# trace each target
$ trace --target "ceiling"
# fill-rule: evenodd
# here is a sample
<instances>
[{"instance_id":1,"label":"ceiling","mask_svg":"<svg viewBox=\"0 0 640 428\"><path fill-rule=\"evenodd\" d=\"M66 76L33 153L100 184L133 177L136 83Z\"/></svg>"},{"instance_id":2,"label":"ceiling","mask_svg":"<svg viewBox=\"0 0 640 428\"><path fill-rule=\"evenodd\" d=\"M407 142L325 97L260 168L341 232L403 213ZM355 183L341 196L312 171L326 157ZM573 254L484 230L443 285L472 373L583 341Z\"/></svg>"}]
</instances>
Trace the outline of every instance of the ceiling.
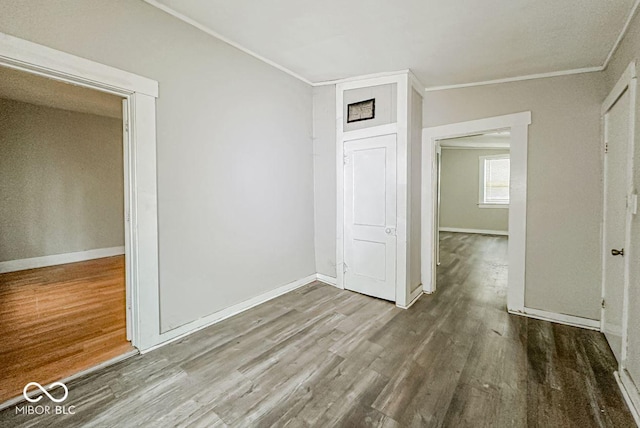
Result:
<instances>
[{"instance_id":1,"label":"ceiling","mask_svg":"<svg viewBox=\"0 0 640 428\"><path fill-rule=\"evenodd\" d=\"M230 42L276 64L307 81L315 83L375 73L411 69L422 83L429 87L446 86L603 66L634 6L634 0L383 0L329 0L315 1L285 0L272 1L254 0L235 1L221 0L146 0Z\"/></svg>"},{"instance_id":2,"label":"ceiling","mask_svg":"<svg viewBox=\"0 0 640 428\"><path fill-rule=\"evenodd\" d=\"M13 100L38 105L72 111L116 118L122 118L122 102L120 97L106 93L70 84L29 73L5 67L0 67L0 98Z\"/></svg>"}]
</instances>

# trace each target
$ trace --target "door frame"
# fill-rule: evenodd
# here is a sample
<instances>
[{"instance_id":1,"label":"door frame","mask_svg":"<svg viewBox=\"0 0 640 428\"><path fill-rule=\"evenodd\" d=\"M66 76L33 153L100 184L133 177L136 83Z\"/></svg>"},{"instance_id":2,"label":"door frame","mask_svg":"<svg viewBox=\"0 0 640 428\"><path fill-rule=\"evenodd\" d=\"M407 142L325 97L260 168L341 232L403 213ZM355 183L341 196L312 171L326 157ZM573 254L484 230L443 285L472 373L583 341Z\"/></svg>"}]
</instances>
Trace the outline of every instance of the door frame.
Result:
<instances>
[{"instance_id":1,"label":"door frame","mask_svg":"<svg viewBox=\"0 0 640 428\"><path fill-rule=\"evenodd\" d=\"M510 151L511 163L508 260L509 264L507 306L508 312L525 314L525 276L526 230L528 127L531 123L531 111L517 113L426 128L423 129L422 148L422 276L424 292L430 294L436 292L437 235L436 231L437 223L437 183L435 159L439 140L504 129L511 129L511 142Z\"/></svg>"},{"instance_id":2,"label":"door frame","mask_svg":"<svg viewBox=\"0 0 640 428\"><path fill-rule=\"evenodd\" d=\"M123 112L123 138L125 193L125 254L127 261L126 276L127 312L127 334L133 346L143 350L160 342L159 315L157 211L156 136L155 103L158 96L158 82L153 80L2 33L0 33L0 66L11 68L51 79L108 93L124 98L126 107Z\"/></svg>"},{"instance_id":3,"label":"door frame","mask_svg":"<svg viewBox=\"0 0 640 428\"><path fill-rule=\"evenodd\" d=\"M606 212L607 208L607 165L605 152L607 143L606 138L606 125L605 116L625 92L629 91L630 98L629 125L629 133L630 139L627 149L627 160L626 177L627 187L626 191L627 199L635 192L633 180L634 161L634 152L637 82L637 78L635 60L628 65L628 66L612 90L603 102L601 110L601 127L603 174L603 206L601 230L602 271L601 294L603 304L601 309L600 330L605 331L605 307L606 260L609 250L606 245L606 236L605 232L607 220ZM629 300L629 265L631 246L631 230L632 214L627 203L624 247L625 251L624 259L623 286L622 331L622 339L621 360L619 364L620 373L625 373L624 368L627 357L627 352Z\"/></svg>"},{"instance_id":4,"label":"door frame","mask_svg":"<svg viewBox=\"0 0 640 428\"><path fill-rule=\"evenodd\" d=\"M344 193L343 148L345 141L362 138L385 135L393 133L397 135L397 221L396 229L397 233L396 266L396 305L405 308L410 305L410 297L407 288L407 268L401 268L407 266L408 210L409 193L408 184L408 139L409 89L414 88L422 95L424 88L409 70L392 74L336 83L336 222L336 284L338 288L344 289ZM344 91L395 83L397 85L396 112L396 122L394 123L350 131L343 131L344 115L343 109Z\"/></svg>"}]
</instances>

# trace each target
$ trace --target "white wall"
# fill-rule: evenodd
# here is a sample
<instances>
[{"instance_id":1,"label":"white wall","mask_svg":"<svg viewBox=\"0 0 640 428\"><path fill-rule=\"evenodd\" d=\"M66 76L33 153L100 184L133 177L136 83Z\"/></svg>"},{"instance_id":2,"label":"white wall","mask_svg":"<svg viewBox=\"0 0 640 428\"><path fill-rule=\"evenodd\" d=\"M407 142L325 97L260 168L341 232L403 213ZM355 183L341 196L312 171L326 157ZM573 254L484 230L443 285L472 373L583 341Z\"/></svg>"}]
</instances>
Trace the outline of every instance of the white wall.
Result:
<instances>
[{"instance_id":1,"label":"white wall","mask_svg":"<svg viewBox=\"0 0 640 428\"><path fill-rule=\"evenodd\" d=\"M166 331L309 275L315 273L314 244L312 129L312 91L308 85L140 1L134 0L72 0L63 2L6 0L0 3L0 31L157 80L160 93L157 103L157 130L161 328Z\"/></svg>"},{"instance_id":2,"label":"white wall","mask_svg":"<svg viewBox=\"0 0 640 428\"><path fill-rule=\"evenodd\" d=\"M508 216L509 210L504 208L482 208L478 207L479 197L480 165L479 160L480 156L488 156L509 154L509 150L466 149L451 148L442 148L442 158L440 205L440 227L449 228L485 230L508 232Z\"/></svg>"},{"instance_id":3,"label":"white wall","mask_svg":"<svg viewBox=\"0 0 640 428\"><path fill-rule=\"evenodd\" d=\"M117 119L41 106L0 98L0 262L98 249L124 246L124 204L122 119Z\"/></svg>"},{"instance_id":4,"label":"white wall","mask_svg":"<svg viewBox=\"0 0 640 428\"><path fill-rule=\"evenodd\" d=\"M600 72L560 77L430 92L425 97L424 124L428 127L524 111L532 110L532 123L529 128L526 269L525 303L527 307L592 319L600 319L601 270L600 249L600 225L602 209L602 169L600 139L600 106L606 92Z\"/></svg>"}]
</instances>

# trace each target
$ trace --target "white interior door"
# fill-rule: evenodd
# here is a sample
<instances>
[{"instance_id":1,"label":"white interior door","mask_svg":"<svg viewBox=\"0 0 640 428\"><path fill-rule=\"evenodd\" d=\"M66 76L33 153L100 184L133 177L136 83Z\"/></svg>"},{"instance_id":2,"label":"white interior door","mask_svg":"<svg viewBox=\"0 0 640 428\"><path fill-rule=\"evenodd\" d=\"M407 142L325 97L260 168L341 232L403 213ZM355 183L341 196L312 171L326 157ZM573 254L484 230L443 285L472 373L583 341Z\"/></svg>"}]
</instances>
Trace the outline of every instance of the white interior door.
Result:
<instances>
[{"instance_id":1,"label":"white interior door","mask_svg":"<svg viewBox=\"0 0 640 428\"><path fill-rule=\"evenodd\" d=\"M623 311L625 288L625 266L624 251L627 228L628 162L630 95L627 89L604 116L604 135L606 147L605 160L605 178L604 245L604 288L603 292L604 302L602 316L603 331L618 361L622 362L622 343Z\"/></svg>"},{"instance_id":2,"label":"white interior door","mask_svg":"<svg viewBox=\"0 0 640 428\"><path fill-rule=\"evenodd\" d=\"M396 275L396 134L392 134L344 142L344 260L345 264L344 285L346 289L395 302Z\"/></svg>"}]
</instances>

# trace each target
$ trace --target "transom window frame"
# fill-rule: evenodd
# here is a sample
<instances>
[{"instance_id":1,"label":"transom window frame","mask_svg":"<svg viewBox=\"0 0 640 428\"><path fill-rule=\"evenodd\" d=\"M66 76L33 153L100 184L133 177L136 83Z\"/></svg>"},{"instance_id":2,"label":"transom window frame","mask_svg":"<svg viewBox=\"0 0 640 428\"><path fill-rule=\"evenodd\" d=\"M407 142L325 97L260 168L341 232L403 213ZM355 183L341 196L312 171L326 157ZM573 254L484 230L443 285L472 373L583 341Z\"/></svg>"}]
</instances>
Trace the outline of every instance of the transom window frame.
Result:
<instances>
[{"instance_id":1,"label":"transom window frame","mask_svg":"<svg viewBox=\"0 0 640 428\"><path fill-rule=\"evenodd\" d=\"M493 155L479 156L479 174L478 207L481 208L496 208L509 209L510 201L506 203L500 202L487 202L485 199L486 160L492 160L509 159L511 158L510 154L502 154L498 155Z\"/></svg>"}]
</instances>

